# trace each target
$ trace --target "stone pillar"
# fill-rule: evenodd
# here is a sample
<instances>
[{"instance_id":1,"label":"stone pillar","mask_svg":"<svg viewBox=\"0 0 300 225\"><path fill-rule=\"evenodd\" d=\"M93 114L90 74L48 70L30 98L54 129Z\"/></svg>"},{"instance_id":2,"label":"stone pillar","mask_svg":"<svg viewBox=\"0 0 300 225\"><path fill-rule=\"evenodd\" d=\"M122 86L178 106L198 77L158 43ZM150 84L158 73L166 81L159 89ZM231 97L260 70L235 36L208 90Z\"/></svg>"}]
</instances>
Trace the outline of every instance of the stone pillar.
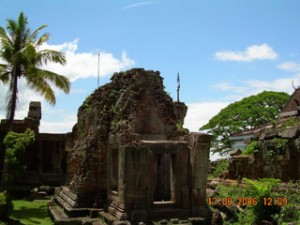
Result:
<instances>
[{"instance_id":1,"label":"stone pillar","mask_svg":"<svg viewBox=\"0 0 300 225\"><path fill-rule=\"evenodd\" d=\"M129 220L136 223L144 221L147 221L148 217L147 212L147 200L148 192L147 181L148 157L149 150L144 147L140 147L129 144L125 144L118 147L118 162L113 162L119 164L118 168L117 191L113 190L112 183L111 184L113 178L111 172L111 167L108 173L108 183L107 187L108 203L108 212L120 220ZM108 156L109 167L113 166L112 163L112 149L110 149ZM127 138L131 138L124 136L119 138L120 144L128 142ZM115 147L117 147L113 145L114 141L112 135L110 138L110 144Z\"/></svg>"},{"instance_id":2,"label":"stone pillar","mask_svg":"<svg viewBox=\"0 0 300 225\"><path fill-rule=\"evenodd\" d=\"M174 110L175 116L177 121L176 121L180 127L179 128L181 129L184 123L184 119L186 115L188 107L187 109L187 106L182 102L176 102L172 103L174 104Z\"/></svg>"},{"instance_id":3,"label":"stone pillar","mask_svg":"<svg viewBox=\"0 0 300 225\"><path fill-rule=\"evenodd\" d=\"M197 133L195 132L190 134L190 138L191 156L192 178L192 203L191 201L192 207L192 212L193 216L199 217L203 217L210 221L211 217L211 212L208 207L206 201L206 193L207 177L209 165L209 156L210 148L211 136L203 133Z\"/></svg>"},{"instance_id":4,"label":"stone pillar","mask_svg":"<svg viewBox=\"0 0 300 225\"><path fill-rule=\"evenodd\" d=\"M147 204L147 176L144 175L147 174L147 161L148 149L143 147L137 147L139 148L131 147L125 147L125 175L127 186L126 184L124 192L125 198L125 207L129 209L132 208L130 220L136 222L147 221L147 210L146 212Z\"/></svg>"},{"instance_id":5,"label":"stone pillar","mask_svg":"<svg viewBox=\"0 0 300 225\"><path fill-rule=\"evenodd\" d=\"M41 103L39 102L33 102L35 101L31 102L30 101L28 114L27 117L23 120L27 121L31 121L31 129L33 129L35 133L39 133L39 129L40 121L42 117L41 108Z\"/></svg>"}]
</instances>

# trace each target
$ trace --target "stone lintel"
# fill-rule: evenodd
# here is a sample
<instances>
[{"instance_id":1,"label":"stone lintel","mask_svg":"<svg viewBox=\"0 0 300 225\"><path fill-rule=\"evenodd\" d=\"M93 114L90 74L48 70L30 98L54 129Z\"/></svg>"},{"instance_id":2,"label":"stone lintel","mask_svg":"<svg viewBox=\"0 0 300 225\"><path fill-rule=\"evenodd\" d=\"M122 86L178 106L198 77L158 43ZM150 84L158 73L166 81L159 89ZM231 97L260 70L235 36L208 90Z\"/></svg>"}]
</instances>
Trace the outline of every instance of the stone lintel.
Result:
<instances>
[{"instance_id":1,"label":"stone lintel","mask_svg":"<svg viewBox=\"0 0 300 225\"><path fill-rule=\"evenodd\" d=\"M180 141L164 140L142 140L139 142L146 144L154 144L152 145L157 144L157 145L162 144L172 144L176 145L181 144L187 144L187 142L185 141Z\"/></svg>"}]
</instances>

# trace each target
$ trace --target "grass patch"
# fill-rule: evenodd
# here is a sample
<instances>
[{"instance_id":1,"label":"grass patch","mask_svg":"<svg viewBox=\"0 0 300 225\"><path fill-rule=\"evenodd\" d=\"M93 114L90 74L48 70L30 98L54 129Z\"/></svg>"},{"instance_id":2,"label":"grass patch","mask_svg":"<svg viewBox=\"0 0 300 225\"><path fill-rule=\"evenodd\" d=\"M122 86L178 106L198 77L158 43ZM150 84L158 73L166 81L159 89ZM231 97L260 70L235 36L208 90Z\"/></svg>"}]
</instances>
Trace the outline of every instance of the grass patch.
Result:
<instances>
[{"instance_id":1,"label":"grass patch","mask_svg":"<svg viewBox=\"0 0 300 225\"><path fill-rule=\"evenodd\" d=\"M53 225L53 223L47 212L47 206L48 200L36 200L32 201L24 200L13 200L13 202L14 208L12 213L11 218L19 220L22 223L28 225L34 225L38 224L47 225Z\"/></svg>"}]
</instances>

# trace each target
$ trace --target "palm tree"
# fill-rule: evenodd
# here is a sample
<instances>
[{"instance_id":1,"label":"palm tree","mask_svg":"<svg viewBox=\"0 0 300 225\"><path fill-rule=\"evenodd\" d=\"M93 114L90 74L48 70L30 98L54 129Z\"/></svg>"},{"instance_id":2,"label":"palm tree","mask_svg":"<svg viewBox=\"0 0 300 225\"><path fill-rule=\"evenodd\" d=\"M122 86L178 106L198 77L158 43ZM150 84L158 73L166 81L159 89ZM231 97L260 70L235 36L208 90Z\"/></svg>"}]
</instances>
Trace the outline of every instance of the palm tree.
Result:
<instances>
[{"instance_id":1,"label":"palm tree","mask_svg":"<svg viewBox=\"0 0 300 225\"><path fill-rule=\"evenodd\" d=\"M70 83L67 77L41 68L42 65L48 62L53 62L61 64L65 64L66 61L64 55L60 52L41 48L42 44L49 40L49 34L45 33L39 37L39 33L46 25L41 26L32 33L28 25L27 17L21 12L17 20L8 19L7 22L6 30L0 26L0 59L5 63L0 65L0 80L5 84L9 85L7 108L8 131L13 131L13 124L18 96L18 82L20 78L24 78L30 88L42 94L47 101L51 104L55 104L56 101L54 92L50 85L53 84L66 93L69 93L70 89ZM1 187L2 192L5 188L5 181L7 169L6 160L6 152L4 149L4 160L2 172Z\"/></svg>"},{"instance_id":2,"label":"palm tree","mask_svg":"<svg viewBox=\"0 0 300 225\"><path fill-rule=\"evenodd\" d=\"M18 96L18 80L21 78L25 78L29 87L43 95L46 100L51 104L55 104L56 98L53 90L49 84L53 84L66 93L69 93L70 87L70 82L66 77L47 70L42 69L41 66L49 62L53 62L61 64L65 64L66 60L64 56L61 52L47 49L42 49L41 45L50 39L48 33L38 36L41 30L47 26L42 24L39 28L32 32L28 26L27 18L22 11L17 20L8 19L7 22L6 30L0 26L0 57L6 64L0 64L0 80L5 84L9 85L7 108L8 129L12 131L12 126L14 118Z\"/></svg>"}]
</instances>

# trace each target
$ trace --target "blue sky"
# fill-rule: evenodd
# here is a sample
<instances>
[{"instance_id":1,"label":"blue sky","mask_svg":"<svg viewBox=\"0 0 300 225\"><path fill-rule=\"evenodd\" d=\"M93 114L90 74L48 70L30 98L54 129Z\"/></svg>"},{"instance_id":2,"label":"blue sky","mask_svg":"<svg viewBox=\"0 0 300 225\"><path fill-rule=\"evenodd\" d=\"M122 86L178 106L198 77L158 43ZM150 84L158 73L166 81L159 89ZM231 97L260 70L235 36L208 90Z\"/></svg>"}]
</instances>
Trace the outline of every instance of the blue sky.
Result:
<instances>
[{"instance_id":1,"label":"blue sky","mask_svg":"<svg viewBox=\"0 0 300 225\"><path fill-rule=\"evenodd\" d=\"M57 104L53 107L43 101L41 97L27 89L24 82L20 81L20 92L17 118L25 118L28 108L28 102L32 100L42 100L43 116L41 127L41 132L69 132L76 121L77 110L84 100L97 86L97 66L98 52L100 52L100 85L107 83L113 72L137 67L152 70L159 70L164 78L166 89L175 100L176 96L176 76L179 71L181 79L181 98L189 107L185 125L190 130L195 131L228 104L265 90L292 92L292 80L296 86L300 85L300 1L296 0L186 0L158 0L148 1L126 0L119 1L89 0L84 1L80 0L0 0L0 25L5 27L7 18L16 18L22 10L28 18L30 27L34 29L44 24L48 25L43 32L49 32L51 36L46 47L64 51L68 61L67 66L48 65L48 68L68 76L72 82L72 89L69 96L57 91ZM5 87L1 86L0 99L0 118L5 118Z\"/></svg>"}]
</instances>

